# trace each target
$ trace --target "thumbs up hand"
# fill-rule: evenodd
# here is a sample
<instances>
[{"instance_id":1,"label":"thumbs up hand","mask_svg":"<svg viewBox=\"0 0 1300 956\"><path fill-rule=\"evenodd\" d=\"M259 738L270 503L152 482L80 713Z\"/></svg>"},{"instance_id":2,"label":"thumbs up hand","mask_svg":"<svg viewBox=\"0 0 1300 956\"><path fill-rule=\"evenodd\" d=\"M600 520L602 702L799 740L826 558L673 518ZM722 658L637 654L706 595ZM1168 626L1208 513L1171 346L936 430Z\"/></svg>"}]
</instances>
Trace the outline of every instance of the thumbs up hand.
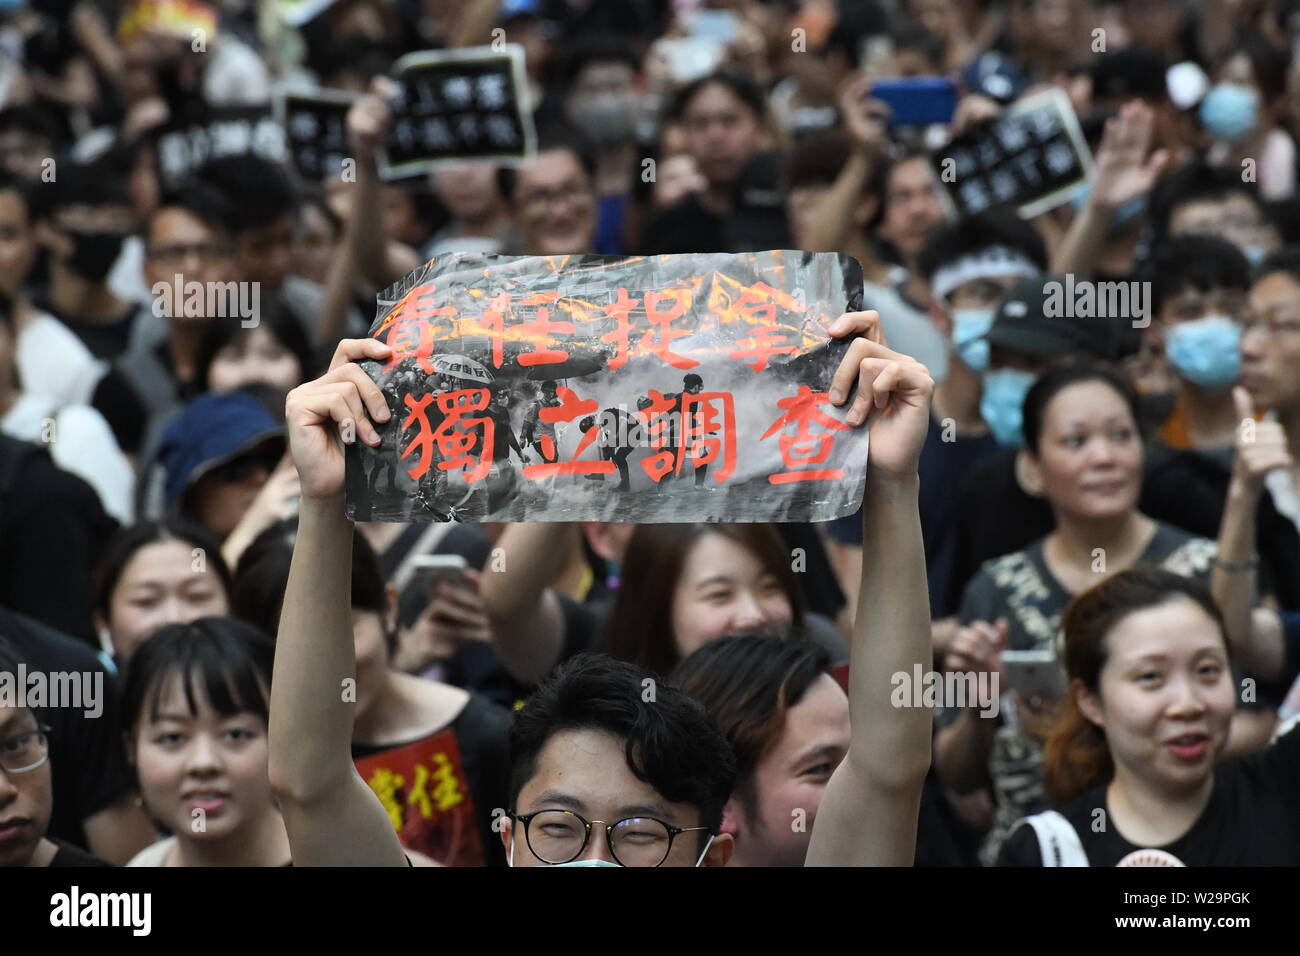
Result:
<instances>
[{"instance_id":1,"label":"thumbs up hand","mask_svg":"<svg viewBox=\"0 0 1300 956\"><path fill-rule=\"evenodd\" d=\"M1287 448L1287 437L1281 425L1273 421L1255 422L1255 412L1249 391L1238 385L1233 390L1234 403L1241 422L1238 429L1233 481L1240 489L1251 494L1259 494L1268 473L1278 468L1290 468L1294 462Z\"/></svg>"}]
</instances>

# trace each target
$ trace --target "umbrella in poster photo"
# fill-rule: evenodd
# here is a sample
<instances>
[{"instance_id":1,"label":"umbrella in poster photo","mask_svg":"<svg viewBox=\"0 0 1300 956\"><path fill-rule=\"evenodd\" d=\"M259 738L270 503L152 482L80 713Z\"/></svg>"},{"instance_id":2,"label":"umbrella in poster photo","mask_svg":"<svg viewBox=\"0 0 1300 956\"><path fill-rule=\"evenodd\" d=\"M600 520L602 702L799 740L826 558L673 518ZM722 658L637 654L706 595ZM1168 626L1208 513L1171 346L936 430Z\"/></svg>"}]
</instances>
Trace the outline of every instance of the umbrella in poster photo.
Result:
<instances>
[{"instance_id":1,"label":"umbrella in poster photo","mask_svg":"<svg viewBox=\"0 0 1300 956\"><path fill-rule=\"evenodd\" d=\"M451 354L439 354L430 358L434 375L447 377L481 385L489 385L495 378L482 363L463 355Z\"/></svg>"}]
</instances>

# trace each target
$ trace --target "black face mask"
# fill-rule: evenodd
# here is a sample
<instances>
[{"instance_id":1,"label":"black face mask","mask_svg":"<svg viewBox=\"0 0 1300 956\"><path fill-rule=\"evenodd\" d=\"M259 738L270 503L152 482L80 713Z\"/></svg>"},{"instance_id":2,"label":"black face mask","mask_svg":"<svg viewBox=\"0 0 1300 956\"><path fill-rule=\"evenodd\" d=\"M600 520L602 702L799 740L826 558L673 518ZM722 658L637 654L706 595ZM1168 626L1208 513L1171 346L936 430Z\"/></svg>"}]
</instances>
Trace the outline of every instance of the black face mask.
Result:
<instances>
[{"instance_id":1,"label":"black face mask","mask_svg":"<svg viewBox=\"0 0 1300 956\"><path fill-rule=\"evenodd\" d=\"M79 275L91 281L98 282L103 280L108 274L120 253L127 234L118 232L83 233L70 231L66 234L74 241L74 249L67 261L68 267Z\"/></svg>"}]
</instances>

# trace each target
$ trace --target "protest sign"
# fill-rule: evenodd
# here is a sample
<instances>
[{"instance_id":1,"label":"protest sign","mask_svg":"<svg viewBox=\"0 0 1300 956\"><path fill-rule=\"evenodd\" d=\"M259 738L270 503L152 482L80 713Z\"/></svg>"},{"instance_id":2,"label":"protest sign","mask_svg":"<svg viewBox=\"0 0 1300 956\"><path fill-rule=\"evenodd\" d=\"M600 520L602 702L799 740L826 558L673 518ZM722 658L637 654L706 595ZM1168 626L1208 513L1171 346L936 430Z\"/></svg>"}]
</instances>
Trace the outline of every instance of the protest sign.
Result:
<instances>
[{"instance_id":1,"label":"protest sign","mask_svg":"<svg viewBox=\"0 0 1300 956\"><path fill-rule=\"evenodd\" d=\"M826 393L848 341L831 340L826 330L840 314L860 307L862 275L857 261L837 254L772 251L726 255L513 257L460 253L432 260L381 296L371 335L395 348L391 361L361 363L385 393L393 418L381 427L382 447L348 446L346 507L355 520L428 521L817 521L851 514L862 502L867 448L865 429L851 429Z\"/></svg>"},{"instance_id":2,"label":"protest sign","mask_svg":"<svg viewBox=\"0 0 1300 956\"><path fill-rule=\"evenodd\" d=\"M286 93L277 100L276 115L284 131L286 147L295 170L304 181L315 183L340 176L344 160L353 155L349 145L346 124L347 113L357 96L343 91L322 90L310 93Z\"/></svg>"},{"instance_id":3,"label":"protest sign","mask_svg":"<svg viewBox=\"0 0 1300 956\"><path fill-rule=\"evenodd\" d=\"M403 846L420 852L447 866L483 866L486 857L476 818L474 802L455 733L448 729L417 741L356 760L356 768L386 810Z\"/></svg>"},{"instance_id":4,"label":"protest sign","mask_svg":"<svg viewBox=\"0 0 1300 956\"><path fill-rule=\"evenodd\" d=\"M500 50L484 47L411 53L398 60L393 71L399 90L390 105L394 115L393 127L382 151L381 175L387 180L425 172L446 163L475 158L517 163L535 153L535 132L527 99L523 49L518 44L505 44Z\"/></svg>"},{"instance_id":5,"label":"protest sign","mask_svg":"<svg viewBox=\"0 0 1300 956\"><path fill-rule=\"evenodd\" d=\"M942 194L957 215L970 215L996 205L1014 205L1022 218L1031 218L1070 200L1091 175L1092 158L1067 94L1055 88L1017 101L995 120L955 139L932 157L936 172L945 189Z\"/></svg>"},{"instance_id":6,"label":"protest sign","mask_svg":"<svg viewBox=\"0 0 1300 956\"><path fill-rule=\"evenodd\" d=\"M266 107L228 107L195 110L155 131L154 145L159 183L164 192L174 189L209 160L228 156L252 153L274 162L283 162L287 157L284 130Z\"/></svg>"}]
</instances>

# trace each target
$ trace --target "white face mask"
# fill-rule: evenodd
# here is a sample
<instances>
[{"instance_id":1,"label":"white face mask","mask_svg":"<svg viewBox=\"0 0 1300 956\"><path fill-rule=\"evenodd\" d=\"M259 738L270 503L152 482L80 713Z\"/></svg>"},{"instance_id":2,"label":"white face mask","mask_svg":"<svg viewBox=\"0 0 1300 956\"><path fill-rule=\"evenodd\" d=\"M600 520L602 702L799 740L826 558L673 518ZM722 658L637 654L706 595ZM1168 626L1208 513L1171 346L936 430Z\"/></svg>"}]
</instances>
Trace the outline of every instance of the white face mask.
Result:
<instances>
[{"instance_id":1,"label":"white face mask","mask_svg":"<svg viewBox=\"0 0 1300 956\"><path fill-rule=\"evenodd\" d=\"M623 868L618 864L603 860L577 860L562 864L551 864L552 867L610 867ZM694 865L698 869L716 836L711 834ZM513 853L515 842L514 835L512 831L510 849L508 855L508 867L513 867Z\"/></svg>"}]
</instances>

